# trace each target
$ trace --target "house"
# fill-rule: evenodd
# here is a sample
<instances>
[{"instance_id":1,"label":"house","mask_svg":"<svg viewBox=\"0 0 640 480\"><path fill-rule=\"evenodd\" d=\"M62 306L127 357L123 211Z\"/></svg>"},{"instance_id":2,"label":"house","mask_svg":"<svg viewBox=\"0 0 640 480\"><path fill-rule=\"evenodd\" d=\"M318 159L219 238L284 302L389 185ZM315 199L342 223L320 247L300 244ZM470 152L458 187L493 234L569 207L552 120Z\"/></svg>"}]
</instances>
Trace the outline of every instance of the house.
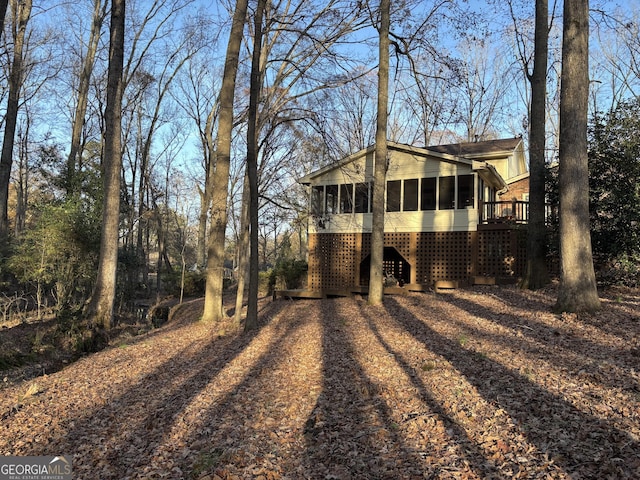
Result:
<instances>
[{"instance_id":1,"label":"house","mask_svg":"<svg viewBox=\"0 0 640 480\"><path fill-rule=\"evenodd\" d=\"M522 138L496 140L421 148L394 143L388 143L384 248L384 274L410 289L422 290L433 287L437 281L468 282L477 277L503 278L521 276L524 264L526 225L528 206L528 174ZM371 146L303 177L299 181L310 189L308 236L309 252L308 289L314 291L365 290L369 281L372 183L375 147Z\"/></svg>"}]
</instances>

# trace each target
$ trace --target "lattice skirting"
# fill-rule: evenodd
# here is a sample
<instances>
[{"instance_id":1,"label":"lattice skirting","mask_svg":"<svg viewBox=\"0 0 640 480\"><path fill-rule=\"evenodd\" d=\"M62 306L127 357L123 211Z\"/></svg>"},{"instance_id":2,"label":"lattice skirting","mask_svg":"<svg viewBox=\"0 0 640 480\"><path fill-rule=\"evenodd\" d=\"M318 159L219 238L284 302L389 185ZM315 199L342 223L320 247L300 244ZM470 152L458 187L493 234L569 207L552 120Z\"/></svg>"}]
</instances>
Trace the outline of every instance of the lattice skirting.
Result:
<instances>
[{"instance_id":1,"label":"lattice skirting","mask_svg":"<svg viewBox=\"0 0 640 480\"><path fill-rule=\"evenodd\" d=\"M431 285L440 280L453 280L465 282L474 276L515 277L522 275L525 266L526 244L526 230L520 229L485 230L472 232L385 233L385 269L406 282ZM371 234L322 234L309 234L309 270L307 287L313 290L338 289L368 284Z\"/></svg>"}]
</instances>

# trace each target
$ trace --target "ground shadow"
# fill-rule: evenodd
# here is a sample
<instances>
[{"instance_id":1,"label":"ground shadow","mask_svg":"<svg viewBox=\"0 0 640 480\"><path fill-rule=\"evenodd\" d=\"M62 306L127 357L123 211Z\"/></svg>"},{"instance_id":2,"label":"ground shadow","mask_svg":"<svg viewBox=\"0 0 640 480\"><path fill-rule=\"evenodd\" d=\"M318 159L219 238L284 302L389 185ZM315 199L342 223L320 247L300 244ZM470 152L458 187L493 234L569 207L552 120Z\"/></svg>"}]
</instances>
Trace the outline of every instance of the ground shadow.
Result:
<instances>
[{"instance_id":1,"label":"ground shadow","mask_svg":"<svg viewBox=\"0 0 640 480\"><path fill-rule=\"evenodd\" d=\"M222 338L214 336L208 341L201 344L185 347L169 360L142 377L118 396L98 399L95 409L79 412L72 418L68 418L57 427L66 433L65 437L33 444L23 454L40 455L52 452L68 452L74 455L74 478L122 479L124 473L135 476L154 463L155 449L163 442L181 413L198 394L204 388L261 333L259 329L251 332ZM284 306L274 302L263 312L266 318L274 315ZM159 393L155 398L149 393L155 391ZM119 418L125 418L129 420L125 425ZM281 335L288 334L284 330Z\"/></svg>"},{"instance_id":2,"label":"ground shadow","mask_svg":"<svg viewBox=\"0 0 640 480\"><path fill-rule=\"evenodd\" d=\"M361 314L378 341L388 353L407 375L422 401L431 413L435 414L443 422L452 444L456 444L460 453L458 459L458 465L447 465L449 469L462 466L461 470L467 465L478 478L497 478L499 473L492 461L487 457L469 437L463 427L445 411L441 403L436 400L420 377L418 373L404 358L401 352L393 348L385 339L377 325L376 319L369 308L361 307ZM439 478L441 474L450 473L441 471L439 465L431 465L429 473L425 472L429 478Z\"/></svg>"},{"instance_id":3,"label":"ground shadow","mask_svg":"<svg viewBox=\"0 0 640 480\"><path fill-rule=\"evenodd\" d=\"M347 325L350 320L336 310L336 300L322 300L322 365L323 389L305 426L306 456L305 462L308 478L367 479L423 478L423 463L418 453L407 448L397 431L389 407L378 394L379 387L370 379L357 360L356 348Z\"/></svg>"},{"instance_id":4,"label":"ground shadow","mask_svg":"<svg viewBox=\"0 0 640 480\"><path fill-rule=\"evenodd\" d=\"M469 314L489 321L517 333L518 337L501 338L466 324L459 326L466 330L472 338L489 340L509 347L517 345L522 352L532 356L535 360L547 362L563 369L570 368L576 372L580 370L583 380L597 382L606 386L640 394L640 382L628 372L640 369L640 358L637 351L632 348L624 349L608 346L577 334L568 326L550 325L530 315L519 316L513 309L521 310L523 305L513 305L510 313L496 312L480 304L453 294L444 298L447 303L463 310ZM613 376L610 371L611 366L619 367ZM493 296L504 303L504 299L498 295ZM537 311L531 308L528 313ZM538 311L545 311L542 307ZM453 317L452 322L457 321Z\"/></svg>"},{"instance_id":5,"label":"ground shadow","mask_svg":"<svg viewBox=\"0 0 640 480\"><path fill-rule=\"evenodd\" d=\"M395 317L397 323L434 353L446 359L478 392L486 401L508 413L517 423L529 442L545 453L558 465L575 478L627 478L630 470L640 475L640 443L626 432L606 421L579 410L572 404L544 389L506 367L484 356L471 354L457 342L442 335L430 327L428 319L420 320L411 306L402 305L397 299L389 298L384 301L402 314ZM432 314L446 318L449 314L432 304Z\"/></svg>"}]
</instances>

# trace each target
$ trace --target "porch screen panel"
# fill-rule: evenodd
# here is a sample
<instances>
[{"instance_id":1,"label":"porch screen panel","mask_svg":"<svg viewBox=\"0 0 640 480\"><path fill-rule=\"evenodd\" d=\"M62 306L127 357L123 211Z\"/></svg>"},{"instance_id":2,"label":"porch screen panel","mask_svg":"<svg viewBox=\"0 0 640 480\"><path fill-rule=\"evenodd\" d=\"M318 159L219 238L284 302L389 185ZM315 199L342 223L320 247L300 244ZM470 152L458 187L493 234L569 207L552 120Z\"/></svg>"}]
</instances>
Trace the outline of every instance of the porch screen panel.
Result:
<instances>
[{"instance_id":1,"label":"porch screen panel","mask_svg":"<svg viewBox=\"0 0 640 480\"><path fill-rule=\"evenodd\" d=\"M340 187L340 213L352 213L353 209L353 184L341 184Z\"/></svg>"},{"instance_id":2,"label":"porch screen panel","mask_svg":"<svg viewBox=\"0 0 640 480\"><path fill-rule=\"evenodd\" d=\"M437 180L435 176L430 178L421 178L421 210L435 210L437 205L436 200L436 184Z\"/></svg>"},{"instance_id":3,"label":"porch screen panel","mask_svg":"<svg viewBox=\"0 0 640 480\"><path fill-rule=\"evenodd\" d=\"M338 185L327 185L325 188L326 195L325 212L328 214L333 214L338 213Z\"/></svg>"},{"instance_id":4,"label":"porch screen panel","mask_svg":"<svg viewBox=\"0 0 640 480\"><path fill-rule=\"evenodd\" d=\"M369 213L369 183L357 183L355 186L355 200L354 209L355 213Z\"/></svg>"},{"instance_id":5,"label":"porch screen panel","mask_svg":"<svg viewBox=\"0 0 640 480\"><path fill-rule=\"evenodd\" d=\"M403 207L403 211L418 211L418 179L410 179L404 181Z\"/></svg>"},{"instance_id":6,"label":"porch screen panel","mask_svg":"<svg viewBox=\"0 0 640 480\"><path fill-rule=\"evenodd\" d=\"M311 211L312 215L322 215L324 212L324 186L320 185L321 186L313 186L311 193Z\"/></svg>"},{"instance_id":7,"label":"porch screen panel","mask_svg":"<svg viewBox=\"0 0 640 480\"><path fill-rule=\"evenodd\" d=\"M462 175L458 177L458 200L457 204L458 208L474 207L474 175Z\"/></svg>"},{"instance_id":8,"label":"porch screen panel","mask_svg":"<svg viewBox=\"0 0 640 480\"><path fill-rule=\"evenodd\" d=\"M439 209L442 210L451 209L455 208L455 176L448 176L446 177L439 177Z\"/></svg>"},{"instance_id":9,"label":"porch screen panel","mask_svg":"<svg viewBox=\"0 0 640 480\"><path fill-rule=\"evenodd\" d=\"M393 181L387 181L387 197L386 212L396 212L400 211L401 201L401 180L395 180Z\"/></svg>"}]
</instances>

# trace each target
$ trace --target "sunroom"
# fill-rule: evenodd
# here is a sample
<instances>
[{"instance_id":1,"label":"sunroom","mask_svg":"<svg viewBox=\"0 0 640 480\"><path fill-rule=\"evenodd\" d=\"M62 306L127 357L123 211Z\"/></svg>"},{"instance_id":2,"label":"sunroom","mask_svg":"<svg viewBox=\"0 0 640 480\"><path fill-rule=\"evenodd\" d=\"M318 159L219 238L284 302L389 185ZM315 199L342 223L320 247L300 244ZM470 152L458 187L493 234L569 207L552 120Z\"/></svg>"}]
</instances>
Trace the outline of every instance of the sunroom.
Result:
<instances>
[{"instance_id":1,"label":"sunroom","mask_svg":"<svg viewBox=\"0 0 640 480\"><path fill-rule=\"evenodd\" d=\"M508 183L502 174L527 175L521 138L474 143L422 148L392 143L388 144L387 175L385 194L385 253L385 268L394 273L402 272L402 278L396 280L407 288L420 289L430 288L437 280L466 281L477 275L517 275L523 254L515 255L514 249L521 250L512 233L515 222L499 222L501 216L494 215L491 223L483 214L513 207L513 201L503 202L498 196L509 191ZM311 173L299 180L310 188L309 223L309 266L308 287L315 290L346 289L366 289L368 284L367 259L370 251L371 211L374 148L370 147L329 166Z\"/></svg>"}]
</instances>

